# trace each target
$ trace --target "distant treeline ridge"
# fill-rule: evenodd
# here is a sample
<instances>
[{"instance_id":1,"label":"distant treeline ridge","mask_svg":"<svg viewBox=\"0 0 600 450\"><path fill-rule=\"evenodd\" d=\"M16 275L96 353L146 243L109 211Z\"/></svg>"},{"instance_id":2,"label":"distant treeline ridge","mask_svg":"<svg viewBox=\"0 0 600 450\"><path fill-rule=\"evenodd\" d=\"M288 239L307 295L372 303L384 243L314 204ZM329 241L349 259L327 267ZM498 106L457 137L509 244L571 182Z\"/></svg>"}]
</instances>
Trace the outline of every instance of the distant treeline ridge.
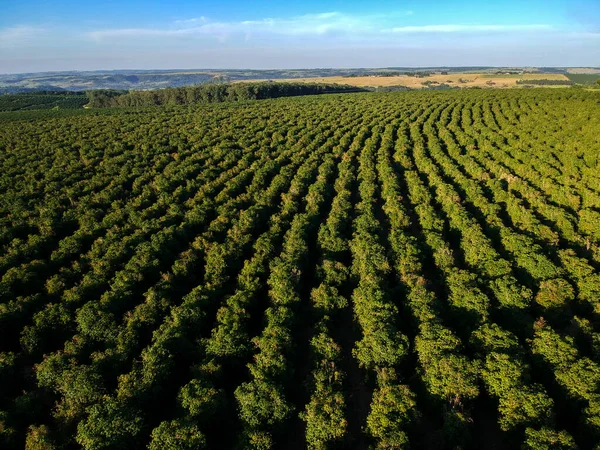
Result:
<instances>
[{"instance_id":1,"label":"distant treeline ridge","mask_svg":"<svg viewBox=\"0 0 600 450\"><path fill-rule=\"evenodd\" d=\"M524 85L545 85L549 86L558 85L574 85L575 83L570 80L562 80L540 79L525 79L521 80L517 80L515 84Z\"/></svg>"},{"instance_id":2,"label":"distant treeline ridge","mask_svg":"<svg viewBox=\"0 0 600 450\"><path fill-rule=\"evenodd\" d=\"M88 106L93 108L116 107L136 107L162 105L182 105L202 103L215 103L233 101L254 100L292 96L350 92L360 92L365 90L354 86L331 84L303 83L281 83L265 82L257 83L212 84L146 91L132 91L94 90L87 93L89 100Z\"/></svg>"}]
</instances>

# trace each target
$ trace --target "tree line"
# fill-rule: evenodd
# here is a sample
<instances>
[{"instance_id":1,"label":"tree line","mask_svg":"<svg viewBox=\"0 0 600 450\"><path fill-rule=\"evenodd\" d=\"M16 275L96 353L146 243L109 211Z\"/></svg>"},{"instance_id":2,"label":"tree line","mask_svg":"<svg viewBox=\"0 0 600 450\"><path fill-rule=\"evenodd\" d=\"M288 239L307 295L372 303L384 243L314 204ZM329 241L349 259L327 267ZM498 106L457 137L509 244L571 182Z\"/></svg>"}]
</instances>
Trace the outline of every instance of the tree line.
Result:
<instances>
[{"instance_id":1,"label":"tree line","mask_svg":"<svg viewBox=\"0 0 600 450\"><path fill-rule=\"evenodd\" d=\"M571 86L575 84L575 82L570 80L563 80L541 79L521 79L516 81L516 84L521 85L529 85L552 86Z\"/></svg>"},{"instance_id":2,"label":"tree line","mask_svg":"<svg viewBox=\"0 0 600 450\"><path fill-rule=\"evenodd\" d=\"M313 95L334 93L362 92L361 88L345 85L310 83L286 83L262 82L256 83L210 84L175 88L170 88L148 91L122 91L100 90L88 91L87 95L89 100L88 107L95 108L118 107L137 107L167 105L187 105L203 103L211 103L230 102L307 95Z\"/></svg>"}]
</instances>

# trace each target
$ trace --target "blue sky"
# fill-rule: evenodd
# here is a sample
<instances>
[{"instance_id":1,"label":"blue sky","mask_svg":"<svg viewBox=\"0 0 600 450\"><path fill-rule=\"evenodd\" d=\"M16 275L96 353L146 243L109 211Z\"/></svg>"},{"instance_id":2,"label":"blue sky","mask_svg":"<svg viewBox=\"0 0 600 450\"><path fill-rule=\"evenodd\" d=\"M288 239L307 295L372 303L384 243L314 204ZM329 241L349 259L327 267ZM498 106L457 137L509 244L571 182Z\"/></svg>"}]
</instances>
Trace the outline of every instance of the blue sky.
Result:
<instances>
[{"instance_id":1,"label":"blue sky","mask_svg":"<svg viewBox=\"0 0 600 450\"><path fill-rule=\"evenodd\" d=\"M600 66L600 1L594 0L410 1L378 1L306 0L301 2L271 1L254 2L238 0L204 1L173 0L169 1L107 0L97 2L58 0L2 0L0 19L0 73L61 70L203 68L287 68L493 65L500 66Z\"/></svg>"}]
</instances>

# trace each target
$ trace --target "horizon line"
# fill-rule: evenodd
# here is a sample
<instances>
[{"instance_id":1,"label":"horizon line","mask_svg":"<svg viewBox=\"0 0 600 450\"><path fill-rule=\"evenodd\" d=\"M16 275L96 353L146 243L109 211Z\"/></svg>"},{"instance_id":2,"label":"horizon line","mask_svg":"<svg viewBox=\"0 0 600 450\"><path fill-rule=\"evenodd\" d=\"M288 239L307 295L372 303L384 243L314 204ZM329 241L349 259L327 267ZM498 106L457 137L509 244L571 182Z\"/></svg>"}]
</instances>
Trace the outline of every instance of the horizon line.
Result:
<instances>
[{"instance_id":1,"label":"horizon line","mask_svg":"<svg viewBox=\"0 0 600 450\"><path fill-rule=\"evenodd\" d=\"M404 69L469 69L511 69L542 69L546 68L561 69L570 69L574 68L591 69L596 69L600 70L600 66L587 66L581 65L569 66L553 65L549 66L505 65L498 66L482 65L464 65L450 66L446 65L444 66L374 66L370 67L366 66L360 67L319 67L297 68L264 68L260 69L242 68L237 69L231 68L183 68L161 69L112 69L72 70L66 69L29 72L6 72L0 73L0 76L23 75L53 73L73 73L116 72L122 71L135 72L176 72L180 71L197 72L238 71L251 71L255 72L268 71L298 71L321 70L356 70L395 69L399 70Z\"/></svg>"}]
</instances>

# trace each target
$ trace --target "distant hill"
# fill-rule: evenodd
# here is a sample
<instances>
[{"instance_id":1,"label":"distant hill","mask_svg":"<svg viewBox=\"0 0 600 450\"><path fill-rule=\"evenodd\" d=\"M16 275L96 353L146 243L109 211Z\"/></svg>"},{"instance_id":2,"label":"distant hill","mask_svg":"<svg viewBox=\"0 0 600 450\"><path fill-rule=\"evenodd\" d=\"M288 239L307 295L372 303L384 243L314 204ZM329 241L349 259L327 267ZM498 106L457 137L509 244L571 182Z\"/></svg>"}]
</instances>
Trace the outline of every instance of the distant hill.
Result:
<instances>
[{"instance_id":1,"label":"distant hill","mask_svg":"<svg viewBox=\"0 0 600 450\"><path fill-rule=\"evenodd\" d=\"M424 67L416 68L400 67L378 68L326 69L257 70L120 70L108 71L28 73L0 75L0 94L30 92L39 90L50 91L66 90L75 91L102 89L129 90L146 90L170 87L179 87L212 83L221 83L237 81L290 79L320 77L384 76L397 74L442 72L447 73L490 73L505 72L558 73L565 74L583 70L588 72L600 69L586 68L525 68L477 67Z\"/></svg>"}]
</instances>

